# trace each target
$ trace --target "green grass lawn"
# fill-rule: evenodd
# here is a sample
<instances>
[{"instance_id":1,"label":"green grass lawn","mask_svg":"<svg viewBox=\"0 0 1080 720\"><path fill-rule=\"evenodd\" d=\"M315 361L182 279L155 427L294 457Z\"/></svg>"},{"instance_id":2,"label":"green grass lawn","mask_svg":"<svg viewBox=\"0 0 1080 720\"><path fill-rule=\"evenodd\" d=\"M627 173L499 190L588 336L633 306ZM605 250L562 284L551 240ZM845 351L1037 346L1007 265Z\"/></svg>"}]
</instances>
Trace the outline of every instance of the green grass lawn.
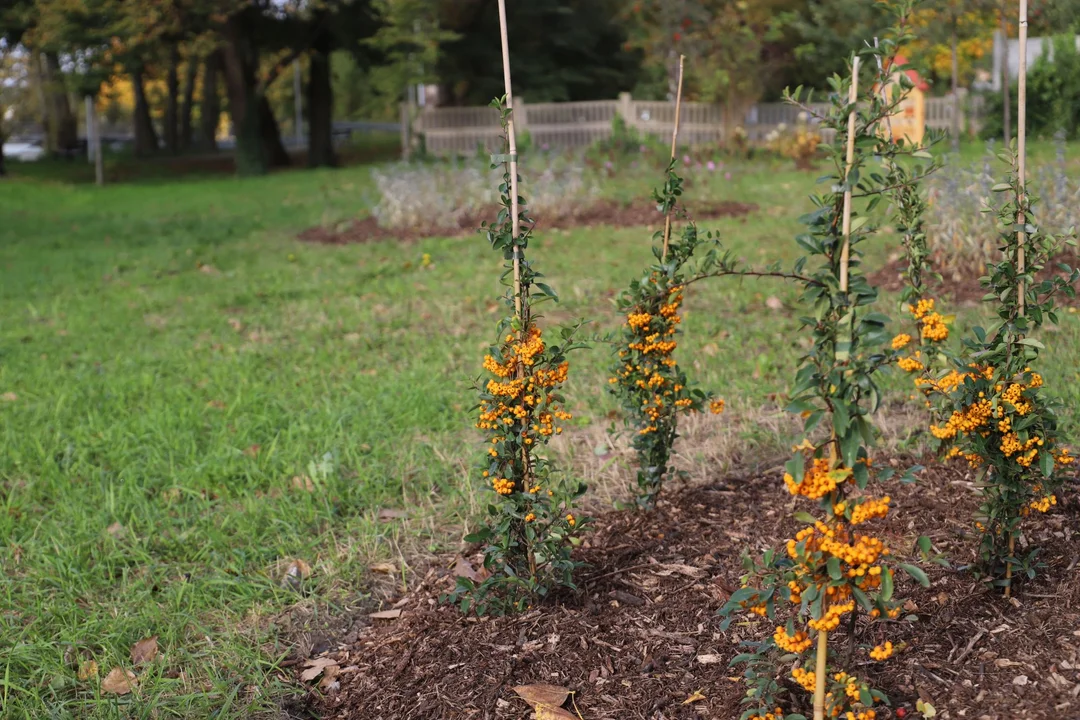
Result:
<instances>
[{"instance_id":1,"label":"green grass lawn","mask_svg":"<svg viewBox=\"0 0 1080 720\"><path fill-rule=\"evenodd\" d=\"M294 236L308 226L338 222L365 211L374 192L365 167L334 171L292 172L248 180L219 177L97 187L63 182L61 172L25 171L0 186L0 605L0 699L4 717L273 717L294 690L279 664L305 630L364 611L369 562L388 558L405 569L411 552L449 549L483 499L471 468L480 451L471 421L472 384L497 320L500 258L478 237L332 247L302 244ZM729 423L771 407L789 383L800 351L796 289L768 281L712 282L688 292L682 362L729 401ZM531 257L563 297L547 321L591 320L590 333L604 333L619 325L611 298L648 262L651 230L592 229L538 235ZM747 262L793 261L798 218L815 179L779 163L731 166L733 178L692 187L691 196L756 202L761 208L748 218L705 223ZM616 405L605 393L609 352L600 345L575 357L567 389L577 434L597 437ZM1066 313L1062 326L1047 335L1046 380L1074 409L1080 400L1075 354L1080 347L1080 316ZM162 653L140 673L135 694L101 695L97 681L77 677L93 660L101 677L116 666L130 667L130 645L156 634ZM777 447L787 440L751 423L740 431L747 446ZM288 564L299 558L314 570L300 592L281 584ZM615 194L643 194L652 177L610 188ZM884 237L867 264L881 263L895 250ZM408 511L404 521L379 521L381 507ZM1074 438L1077 417L1071 409L1064 415ZM905 379L887 381L899 398ZM895 297L881 302L895 316Z\"/></svg>"}]
</instances>

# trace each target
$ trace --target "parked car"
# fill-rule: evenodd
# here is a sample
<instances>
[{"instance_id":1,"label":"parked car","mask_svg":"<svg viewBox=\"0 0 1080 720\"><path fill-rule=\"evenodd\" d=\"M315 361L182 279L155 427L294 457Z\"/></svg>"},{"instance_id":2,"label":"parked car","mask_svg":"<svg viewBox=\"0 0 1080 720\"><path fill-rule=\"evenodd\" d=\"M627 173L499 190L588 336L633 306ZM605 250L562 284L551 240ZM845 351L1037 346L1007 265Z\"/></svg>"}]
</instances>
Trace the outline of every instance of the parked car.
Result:
<instances>
[{"instance_id":1,"label":"parked car","mask_svg":"<svg viewBox=\"0 0 1080 720\"><path fill-rule=\"evenodd\" d=\"M45 154L44 148L39 144L27 142L12 142L3 144L2 152L5 158L25 162L32 162L41 159Z\"/></svg>"}]
</instances>

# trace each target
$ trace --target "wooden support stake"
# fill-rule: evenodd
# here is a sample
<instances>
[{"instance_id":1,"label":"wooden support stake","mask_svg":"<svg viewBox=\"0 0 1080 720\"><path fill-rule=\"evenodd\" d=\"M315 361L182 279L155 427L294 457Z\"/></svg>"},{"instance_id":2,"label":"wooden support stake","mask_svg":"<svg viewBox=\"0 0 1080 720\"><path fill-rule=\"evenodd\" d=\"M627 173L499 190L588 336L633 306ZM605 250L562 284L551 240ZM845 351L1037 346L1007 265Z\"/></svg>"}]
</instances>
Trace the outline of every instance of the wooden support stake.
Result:
<instances>
[{"instance_id":1,"label":"wooden support stake","mask_svg":"<svg viewBox=\"0 0 1080 720\"><path fill-rule=\"evenodd\" d=\"M507 127L509 158L513 253L514 291L515 312L524 325L521 273L521 251L518 241L520 237L520 228L516 140L515 136L511 79L509 60L508 39L505 0L498 0L503 73L506 105L511 112Z\"/></svg>"},{"instance_id":2,"label":"wooden support stake","mask_svg":"<svg viewBox=\"0 0 1080 720\"><path fill-rule=\"evenodd\" d=\"M677 87L673 130L671 148L671 159L675 160L677 149L677 140L679 128L681 111L681 97L683 85L684 55L680 55L679 58ZM663 238L662 261L666 259L669 246L672 220L671 217L672 209L667 212L665 219L665 226Z\"/></svg>"},{"instance_id":3,"label":"wooden support stake","mask_svg":"<svg viewBox=\"0 0 1080 720\"><path fill-rule=\"evenodd\" d=\"M814 711L814 720L825 720L825 695L827 664L828 633L822 629L818 631L815 673L815 687L813 703Z\"/></svg>"},{"instance_id":4,"label":"wooden support stake","mask_svg":"<svg viewBox=\"0 0 1080 720\"><path fill-rule=\"evenodd\" d=\"M1027 220L1022 208L1026 198L1026 63L1028 24L1027 17L1027 0L1020 0L1019 6L1018 112L1017 153L1017 176L1018 189L1016 201L1018 206L1017 223L1020 228L1017 232L1016 267L1018 275L1025 273L1025 249L1026 235L1024 228ZM1023 279L1018 279L1017 286L1018 313L1021 318L1025 315L1026 289ZM1012 563L1007 560L1006 569L1004 596L1009 598L1011 594ZM1009 556L1012 557L1015 547L1015 538L1011 529L1008 543Z\"/></svg>"},{"instance_id":5,"label":"wooden support stake","mask_svg":"<svg viewBox=\"0 0 1080 720\"><path fill-rule=\"evenodd\" d=\"M840 264L840 291L846 293L848 289L848 281L850 258L850 243L851 221L852 190L849 184L849 177L854 161L854 150L856 123L856 110L854 105L857 101L858 94L858 75L860 58L856 55L853 59L852 68L852 79L849 94L849 102L852 106L848 120L848 125L846 155L846 164L844 182L846 187L843 202L842 228L843 242Z\"/></svg>"}]
</instances>

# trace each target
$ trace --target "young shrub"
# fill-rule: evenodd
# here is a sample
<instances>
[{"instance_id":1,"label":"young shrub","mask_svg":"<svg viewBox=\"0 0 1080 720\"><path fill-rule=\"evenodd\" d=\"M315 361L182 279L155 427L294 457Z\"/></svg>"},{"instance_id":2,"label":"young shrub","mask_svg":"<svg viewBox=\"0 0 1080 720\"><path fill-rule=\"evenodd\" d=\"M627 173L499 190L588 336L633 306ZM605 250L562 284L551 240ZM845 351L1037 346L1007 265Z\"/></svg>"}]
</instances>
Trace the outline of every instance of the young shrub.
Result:
<instances>
[{"instance_id":1,"label":"young shrub","mask_svg":"<svg viewBox=\"0 0 1080 720\"><path fill-rule=\"evenodd\" d=\"M852 647L857 639L856 619L860 609L872 621L898 617L900 600L894 595L894 566L927 585L925 573L909 564L889 564L890 551L883 540L871 534L867 525L888 515L892 498L870 492L870 482L888 480L893 470L876 468L869 453L876 436L870 417L880 401L874 375L896 357L887 349L886 316L870 310L878 295L860 270L861 246L876 231L870 215L889 189L883 176L867 169L874 155L895 166L903 156L915 156L920 150L903 144L882 142L875 132L880 123L895 112L900 96L889 102L873 92L857 93L859 56L853 60L853 80L832 78L833 104L821 125L837 132L828 154L832 166L826 193L813 197L815 211L801 218L808 230L796 239L807 254L799 264L812 266L802 297L808 311L803 323L814 343L802 360L791 393L790 411L803 414L805 436L788 465L783 481L790 494L810 501L816 512L797 511L794 519L806 524L779 552L767 551L761 561L746 557L744 586L733 594L723 610L728 624L736 612L747 610L762 617L783 616L772 636L732 662L747 662L748 707L742 719L776 717L780 708L779 687L764 670L768 662L790 664L790 681L813 695L814 717L875 718L875 705L888 702L885 695L854 674L851 654L846 658L829 647L828 638L846 621ZM907 40L902 23L880 47L862 50L864 56L894 57L897 45ZM872 644L863 645L866 658L885 661L895 650L877 631ZM852 210L854 197L868 198L865 215ZM880 65L874 81L882 84L887 78ZM815 432L825 421L827 433ZM786 95L793 103L798 91Z\"/></svg>"},{"instance_id":2,"label":"young shrub","mask_svg":"<svg viewBox=\"0 0 1080 720\"><path fill-rule=\"evenodd\" d=\"M571 545L588 520L575 515L573 501L586 490L583 484L566 485L554 464L538 453L570 418L561 390L570 368L566 355L580 346L573 341L577 327L563 328L554 342L545 337L534 315L537 304L558 298L525 256L531 233L531 221L517 192L515 155L509 123L510 111L498 100L508 138L500 195L502 206L497 223L485 228L492 248L504 254L505 277L514 278L503 298L509 313L497 324L497 339L483 360L486 379L479 388L479 417L476 425L487 437L485 457L480 473L494 493L487 526L465 540L483 544L485 577L480 583L460 576L452 598L465 611L502 613L522 610L561 587L573 588L573 571L578 564L571 557Z\"/></svg>"},{"instance_id":3,"label":"young shrub","mask_svg":"<svg viewBox=\"0 0 1080 720\"><path fill-rule=\"evenodd\" d=\"M617 357L609 381L612 393L619 398L626 413L627 423L634 434L632 444L638 459L636 502L641 509L652 509L669 472L669 463L677 431L678 418L681 413L701 411L707 407L716 415L723 411L724 401L694 387L674 358L681 319L679 312L686 286L705 278L735 272L731 257L712 248L698 264L693 263L695 253L702 241L693 222L686 221L679 240L663 243L664 233L656 232L653 253L657 262L648 268L644 277L633 281L618 299L618 310L627 317L616 347ZM659 208L668 218L682 193L682 181L672 160L668 167L666 185L653 193Z\"/></svg>"},{"instance_id":4,"label":"young shrub","mask_svg":"<svg viewBox=\"0 0 1080 720\"><path fill-rule=\"evenodd\" d=\"M1062 294L1072 297L1080 272L1061 263L1057 268L1068 275L1036 279L1054 253L1065 243L1074 244L1070 237L1063 241L1042 231L1032 210L1037 199L1025 191L1017 152L1011 151L1000 156L1011 167L1007 181L994 186L993 191L1011 195L998 212L1000 246L1004 248L1004 258L988 267L989 275L981 280L987 291L986 300L996 305L997 321L989 328L975 327L953 369L928 386L948 419L929 428L947 449L947 456L965 458L972 467L980 469L982 500L975 522L982 535L980 550L981 571L1008 590L1013 572L1018 569L1031 578L1035 574L1037 548L1018 558L1014 545L1022 530L1022 521L1033 512L1045 512L1055 504L1063 467L1075 461L1069 450L1059 444L1057 420L1036 365L1044 343L1030 336L1048 320L1056 324L1055 297Z\"/></svg>"}]
</instances>

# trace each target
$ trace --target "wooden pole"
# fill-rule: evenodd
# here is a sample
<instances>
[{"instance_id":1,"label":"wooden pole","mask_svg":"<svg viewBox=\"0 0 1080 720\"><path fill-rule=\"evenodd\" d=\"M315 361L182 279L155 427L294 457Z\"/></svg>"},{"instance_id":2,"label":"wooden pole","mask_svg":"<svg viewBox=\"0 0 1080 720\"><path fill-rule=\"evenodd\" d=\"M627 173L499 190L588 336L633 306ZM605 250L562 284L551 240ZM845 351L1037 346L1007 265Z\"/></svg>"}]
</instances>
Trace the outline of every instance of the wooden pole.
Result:
<instances>
[{"instance_id":1,"label":"wooden pole","mask_svg":"<svg viewBox=\"0 0 1080 720\"><path fill-rule=\"evenodd\" d=\"M848 281L850 258L850 243L851 221L852 189L848 183L854 160L854 150L856 123L856 110L854 106L858 96L858 75L860 58L856 55L853 59L852 68L852 79L849 94L849 102L852 106L848 120L847 147L846 145L845 189L843 201L842 227L843 241L840 264L840 291L846 293L848 289Z\"/></svg>"},{"instance_id":2,"label":"wooden pole","mask_svg":"<svg viewBox=\"0 0 1080 720\"><path fill-rule=\"evenodd\" d=\"M1026 234L1023 228L1026 223L1026 216L1022 209L1026 198L1026 66L1028 23L1027 18L1027 0L1020 0L1019 6L1018 90L1017 175L1017 202L1018 208L1017 223L1020 228L1017 232L1016 267L1019 276L1025 272L1025 250ZM1021 318L1025 315L1026 296L1025 282L1021 278L1017 283L1018 314ZM1004 594L1008 598L1011 594L1012 562L1006 561L1006 582ZM1008 543L1009 557L1015 550L1015 537L1011 528Z\"/></svg>"},{"instance_id":3,"label":"wooden pole","mask_svg":"<svg viewBox=\"0 0 1080 720\"><path fill-rule=\"evenodd\" d=\"M514 124L511 78L509 60L508 37L505 0L498 0L505 99L507 107L510 111L507 127L507 133L509 156L511 211L513 250L514 294L515 308L518 318L523 321L523 309L521 279L521 252L519 244L520 230L517 161L517 151Z\"/></svg>"},{"instance_id":4,"label":"wooden pole","mask_svg":"<svg viewBox=\"0 0 1080 720\"><path fill-rule=\"evenodd\" d=\"M674 124L672 136L671 151L670 157L673 161L676 157L677 147L677 140L679 128L681 111L681 97L683 85L684 63L684 55L679 56ZM671 227L672 221L671 216L673 208L666 213L665 220L665 226L663 238L662 261L666 259L669 246Z\"/></svg>"},{"instance_id":5,"label":"wooden pole","mask_svg":"<svg viewBox=\"0 0 1080 720\"><path fill-rule=\"evenodd\" d=\"M1006 7L1003 3L1000 12L1000 35L1003 48L1001 66L1001 75L1003 107L1003 126L1004 146L1007 151L1011 138L1011 106L1009 88L1008 55Z\"/></svg>"}]
</instances>

